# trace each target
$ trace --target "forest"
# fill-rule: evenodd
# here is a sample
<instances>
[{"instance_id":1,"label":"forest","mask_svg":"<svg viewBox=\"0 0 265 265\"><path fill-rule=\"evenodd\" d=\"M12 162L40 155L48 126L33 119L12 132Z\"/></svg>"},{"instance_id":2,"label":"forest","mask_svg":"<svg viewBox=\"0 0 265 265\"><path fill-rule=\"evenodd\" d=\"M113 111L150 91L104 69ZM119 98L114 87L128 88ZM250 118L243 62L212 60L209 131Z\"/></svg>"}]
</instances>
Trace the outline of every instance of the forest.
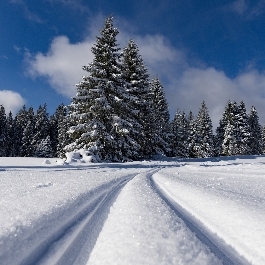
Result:
<instances>
[{"instance_id":1,"label":"forest","mask_svg":"<svg viewBox=\"0 0 265 265\"><path fill-rule=\"evenodd\" d=\"M68 106L61 104L51 116L47 112L47 104L42 105L34 112L33 108L24 106L14 117L12 113L6 114L4 106L0 105L0 156L41 157L64 157L66 152L84 149L98 161L124 162L151 158L156 155L185 158L201 158L217 156L248 155L262 155L265 151L265 129L260 125L258 114L254 106L247 112L243 100L239 103L228 101L214 135L212 123L205 101L202 103L197 115L177 109L175 116L171 121L163 86L158 77L151 78L134 40L129 40L128 45L121 50L117 42L118 29L113 26L113 17L108 17L92 49L94 57L92 62L82 68L87 73L76 86L77 93Z\"/></svg>"}]
</instances>

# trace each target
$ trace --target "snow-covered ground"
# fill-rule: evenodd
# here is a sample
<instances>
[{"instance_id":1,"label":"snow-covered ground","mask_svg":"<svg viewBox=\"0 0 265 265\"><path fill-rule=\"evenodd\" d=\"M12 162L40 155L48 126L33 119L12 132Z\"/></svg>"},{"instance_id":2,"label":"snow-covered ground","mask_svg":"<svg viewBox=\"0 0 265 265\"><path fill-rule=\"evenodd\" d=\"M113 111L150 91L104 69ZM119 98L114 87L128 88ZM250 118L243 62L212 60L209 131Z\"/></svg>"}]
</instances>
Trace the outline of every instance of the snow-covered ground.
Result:
<instances>
[{"instance_id":1,"label":"snow-covered ground","mask_svg":"<svg viewBox=\"0 0 265 265\"><path fill-rule=\"evenodd\" d=\"M0 264L50 264L200 264L265 264L265 247L264 243L265 233L265 156L242 157L202 159L165 159L127 163L87 163L77 160L66 164L61 160L53 158L47 160L40 158L0 158Z\"/></svg>"}]
</instances>

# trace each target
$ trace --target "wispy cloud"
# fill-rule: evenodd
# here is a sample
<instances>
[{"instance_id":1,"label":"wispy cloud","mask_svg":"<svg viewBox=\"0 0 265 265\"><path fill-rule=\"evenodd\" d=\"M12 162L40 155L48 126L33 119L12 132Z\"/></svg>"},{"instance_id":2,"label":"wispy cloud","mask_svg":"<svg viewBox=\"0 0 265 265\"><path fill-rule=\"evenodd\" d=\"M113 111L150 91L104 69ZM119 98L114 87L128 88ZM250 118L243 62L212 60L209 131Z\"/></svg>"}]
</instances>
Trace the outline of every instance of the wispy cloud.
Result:
<instances>
[{"instance_id":1,"label":"wispy cloud","mask_svg":"<svg viewBox=\"0 0 265 265\"><path fill-rule=\"evenodd\" d=\"M39 15L29 10L29 9L26 3L22 0L9 0L10 3L20 5L23 11L24 15L28 20L38 23L44 23L44 22L39 16Z\"/></svg>"},{"instance_id":2,"label":"wispy cloud","mask_svg":"<svg viewBox=\"0 0 265 265\"><path fill-rule=\"evenodd\" d=\"M229 5L229 10L243 16L245 19L250 20L254 19L259 16L263 14L265 11L265 2L264 0L260 0L255 3L251 3L251 4L245 0L236 0L230 4Z\"/></svg>"},{"instance_id":3,"label":"wispy cloud","mask_svg":"<svg viewBox=\"0 0 265 265\"><path fill-rule=\"evenodd\" d=\"M3 105L5 108L6 113L8 113L11 111L12 113L16 113L25 103L25 101L22 96L18 93L10 90L0 90L0 105Z\"/></svg>"},{"instance_id":4,"label":"wispy cloud","mask_svg":"<svg viewBox=\"0 0 265 265\"><path fill-rule=\"evenodd\" d=\"M119 41L122 47L126 45L129 38L134 38L139 47L140 52L143 57L152 77L157 75L162 80L168 101L171 114L173 115L177 108L197 113L202 101L205 100L210 112L214 126L216 126L229 99L239 102L243 99L249 109L253 104L260 113L261 122L265 123L265 113L261 112L265 103L265 73L250 68L233 78L228 77L225 72L221 71L209 66L205 66L191 63L188 59L188 54L184 50L173 47L167 39L160 35L151 35L141 36L136 34L132 34L123 28L120 32ZM34 78L41 76L46 77L51 86L59 93L69 97L73 96L76 92L74 84L78 83L83 75L88 74L80 68L93 60L93 55L90 50L95 41L95 31L93 28L86 38L81 43L70 43L69 39L65 36L56 37L51 44L49 50L46 54L41 53L35 54L27 53L25 58L27 65L27 74Z\"/></svg>"}]
</instances>

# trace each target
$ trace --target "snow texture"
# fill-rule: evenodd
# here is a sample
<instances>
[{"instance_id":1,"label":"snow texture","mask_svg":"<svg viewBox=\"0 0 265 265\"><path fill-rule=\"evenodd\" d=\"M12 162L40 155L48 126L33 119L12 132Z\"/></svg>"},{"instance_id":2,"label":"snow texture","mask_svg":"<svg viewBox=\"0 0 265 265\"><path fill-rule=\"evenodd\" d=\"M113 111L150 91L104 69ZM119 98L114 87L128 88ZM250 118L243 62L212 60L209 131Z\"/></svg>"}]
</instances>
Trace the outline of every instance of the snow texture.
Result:
<instances>
[{"instance_id":1,"label":"snow texture","mask_svg":"<svg viewBox=\"0 0 265 265\"><path fill-rule=\"evenodd\" d=\"M157 156L156 160L126 163L89 163L73 155L68 155L69 163L61 159L51 158L47 160L40 158L0 158L0 216L0 264L128 264L265 264L265 249L264 245L265 229L264 225L265 211L265 195L264 156L246 156L200 159L171 159Z\"/></svg>"}]
</instances>

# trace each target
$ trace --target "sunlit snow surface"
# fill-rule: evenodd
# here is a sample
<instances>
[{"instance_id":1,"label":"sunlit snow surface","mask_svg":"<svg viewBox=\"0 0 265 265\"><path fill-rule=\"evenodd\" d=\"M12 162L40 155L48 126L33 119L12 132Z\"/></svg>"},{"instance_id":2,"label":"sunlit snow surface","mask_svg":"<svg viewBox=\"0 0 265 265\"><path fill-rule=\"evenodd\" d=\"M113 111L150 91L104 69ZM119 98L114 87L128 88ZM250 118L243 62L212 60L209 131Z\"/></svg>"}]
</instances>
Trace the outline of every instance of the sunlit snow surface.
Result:
<instances>
[{"instance_id":1,"label":"sunlit snow surface","mask_svg":"<svg viewBox=\"0 0 265 265\"><path fill-rule=\"evenodd\" d=\"M265 264L265 247L264 243L265 233L265 157L256 157L252 156L215 159L167 159L127 163L83 163L79 161L64 165L62 160L29 158L0 158L0 264L163 264L219 264L223 263L211 251L206 241L197 238L194 232L190 231L186 221L192 222L198 229L213 237L217 244L223 245L224 252L228 253L233 252L242 257L242 264ZM168 198L174 202L176 212L159 193L157 187ZM178 209L186 214L187 220L183 220L176 214Z\"/></svg>"}]
</instances>

